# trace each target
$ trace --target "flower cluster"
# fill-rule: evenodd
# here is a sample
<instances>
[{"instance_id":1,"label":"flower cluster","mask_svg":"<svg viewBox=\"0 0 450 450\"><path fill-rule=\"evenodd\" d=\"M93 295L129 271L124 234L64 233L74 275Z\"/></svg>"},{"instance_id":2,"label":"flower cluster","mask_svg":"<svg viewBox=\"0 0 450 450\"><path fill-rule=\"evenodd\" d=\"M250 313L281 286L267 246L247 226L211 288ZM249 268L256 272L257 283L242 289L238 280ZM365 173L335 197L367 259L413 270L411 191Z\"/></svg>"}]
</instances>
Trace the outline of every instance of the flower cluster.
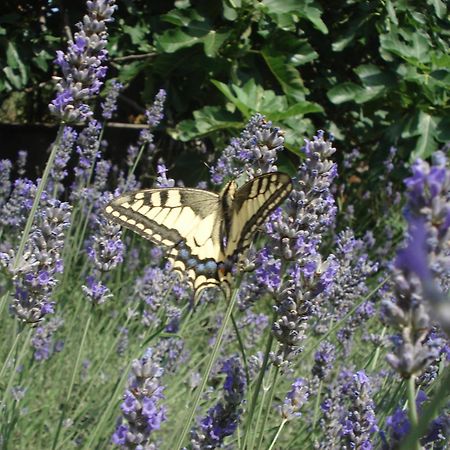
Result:
<instances>
[{"instance_id":1,"label":"flower cluster","mask_svg":"<svg viewBox=\"0 0 450 450\"><path fill-rule=\"evenodd\" d=\"M393 414L386 419L386 430L382 432L383 450L393 450L399 448L403 440L409 433L411 426L407 411L400 407L395 410ZM450 435L450 416L444 413L430 422L426 435L420 441L421 445L428 449L444 450L448 444L448 439ZM427 401L427 396L424 391L419 390L416 397L416 406L420 414L423 405Z\"/></svg>"},{"instance_id":2,"label":"flower cluster","mask_svg":"<svg viewBox=\"0 0 450 450\"><path fill-rule=\"evenodd\" d=\"M63 77L58 80L57 87L58 94L49 106L51 113L60 120L66 123L84 121L92 116L92 111L87 102L98 93L105 77L107 68L105 64L108 54L106 47L108 34L106 24L113 20L112 15L117 7L114 0L88 0L87 5L88 13L84 16L82 22L78 24L78 30L74 35L74 39L69 42L67 52L57 51L56 64L62 69Z\"/></svg>"},{"instance_id":3,"label":"flower cluster","mask_svg":"<svg viewBox=\"0 0 450 450\"><path fill-rule=\"evenodd\" d=\"M227 375L224 384L224 389L223 400L210 409L205 417L200 420L198 427L191 431L191 445L194 450L207 449L211 449L221 447L225 438L232 435L237 428L245 389L245 377L239 362L238 358L232 358L224 362L221 371Z\"/></svg>"},{"instance_id":4,"label":"flower cluster","mask_svg":"<svg viewBox=\"0 0 450 450\"><path fill-rule=\"evenodd\" d=\"M15 294L9 310L22 322L31 323L39 322L48 314L54 312L53 292L58 282L57 275L63 271L62 251L64 243L64 233L70 223L70 206L57 200L47 200L47 205L38 212L36 225L32 229L22 257L19 261L15 261L15 254L12 250L8 253L0 254L0 260L11 272L15 289Z\"/></svg>"},{"instance_id":5,"label":"flower cluster","mask_svg":"<svg viewBox=\"0 0 450 450\"><path fill-rule=\"evenodd\" d=\"M272 123L267 121L261 114L256 114L249 121L244 130L239 138L232 139L230 145L226 147L215 165L211 167L211 179L216 184L221 184L225 178L238 178L244 171L249 179L263 173L272 172L278 170L274 164L277 158L277 153L283 149L284 139L283 133L280 129L272 127Z\"/></svg>"},{"instance_id":6,"label":"flower cluster","mask_svg":"<svg viewBox=\"0 0 450 450\"><path fill-rule=\"evenodd\" d=\"M164 387L160 384L160 379L163 374L163 370L155 360L152 349L149 348L143 358L139 360L134 360L132 364L132 370L121 406L123 416L119 419L117 427L112 437L112 441L122 449L138 449L136 448L149 449L153 447L150 441L152 433L160 428L162 422L166 420L166 411L164 406L159 404L164 397L163 393Z\"/></svg>"},{"instance_id":7,"label":"flower cluster","mask_svg":"<svg viewBox=\"0 0 450 450\"><path fill-rule=\"evenodd\" d=\"M154 149L153 144L153 132L164 118L163 110L167 94L162 88L157 94L153 103L151 107L150 107L145 111L146 121L148 128L143 129L140 133L138 142L139 146L144 145L148 145L149 149L152 150Z\"/></svg>"},{"instance_id":8,"label":"flower cluster","mask_svg":"<svg viewBox=\"0 0 450 450\"><path fill-rule=\"evenodd\" d=\"M0 208L5 204L10 194L11 190L11 173L12 165L11 161L7 159L2 159L4 160L0 160Z\"/></svg>"},{"instance_id":9,"label":"flower cluster","mask_svg":"<svg viewBox=\"0 0 450 450\"><path fill-rule=\"evenodd\" d=\"M51 170L51 184L53 185L50 189L57 194L61 194L64 190L64 187L62 183L68 174L67 167L68 162L71 156L72 150L77 138L77 132L73 128L66 126L64 129L63 134L58 147L53 166Z\"/></svg>"},{"instance_id":10,"label":"flower cluster","mask_svg":"<svg viewBox=\"0 0 450 450\"><path fill-rule=\"evenodd\" d=\"M378 431L377 420L374 413L374 403L371 397L371 390L369 380L364 371L360 371L353 375L352 381L343 387L342 392L349 400L349 406L341 422L341 448L357 448L369 450L373 448L372 441L373 435Z\"/></svg>"},{"instance_id":11,"label":"flower cluster","mask_svg":"<svg viewBox=\"0 0 450 450\"><path fill-rule=\"evenodd\" d=\"M339 331L338 337L344 346L348 346L351 337L358 328L374 314L374 307L371 300L362 301L368 292L367 280L377 272L378 265L369 259L365 242L361 239L356 239L352 230L347 229L337 235L335 254L339 264L332 286L327 297L327 303L321 312L316 328L320 332L326 330L330 322L337 322L343 319L356 304L361 303L356 310L350 317Z\"/></svg>"},{"instance_id":12,"label":"flower cluster","mask_svg":"<svg viewBox=\"0 0 450 450\"><path fill-rule=\"evenodd\" d=\"M111 85L106 97L105 101L101 104L102 110L102 117L105 119L112 119L113 115L117 109L117 100L119 96L120 92L123 88L123 84L115 80L111 80Z\"/></svg>"},{"instance_id":13,"label":"flower cluster","mask_svg":"<svg viewBox=\"0 0 450 450\"><path fill-rule=\"evenodd\" d=\"M313 141L308 141L303 149L306 157L298 172L299 181L286 202L286 211L274 218L267 227L273 242L273 252L278 255L285 264L290 264L287 271L290 277L279 289L276 298L275 310L277 318L272 328L273 334L280 344L277 353L272 355L273 364L284 367L301 349L301 343L305 337L307 319L316 309L322 294L329 293L338 265L334 254L323 260L320 250L323 234L334 224L336 208L330 189L331 184L336 175L336 165L329 158L335 151L330 142L323 139L323 133L319 132Z\"/></svg>"},{"instance_id":14,"label":"flower cluster","mask_svg":"<svg viewBox=\"0 0 450 450\"><path fill-rule=\"evenodd\" d=\"M0 212L0 224L4 226L8 226L20 228L23 228L24 224L32 206L36 191L36 186L34 182L25 178L19 178L14 181L11 192L10 193L5 202L1 207ZM46 197L46 193L44 191L42 201L45 201Z\"/></svg>"},{"instance_id":15,"label":"flower cluster","mask_svg":"<svg viewBox=\"0 0 450 450\"><path fill-rule=\"evenodd\" d=\"M443 296L437 295L436 283L447 277L450 272L449 244L450 240L450 171L446 166L446 159L443 153L437 151L433 158L433 166L419 159L413 166L413 176L405 180L408 195L405 211L405 216L409 224L410 237L406 247L399 251L393 271L394 297L384 300L385 311L388 322L400 331L393 341L395 345L392 353L387 356L388 363L405 378L420 375L438 355L437 347L425 338L432 326L430 304L440 312L436 317L444 320L443 327L450 329L448 301L442 301Z\"/></svg>"},{"instance_id":16,"label":"flower cluster","mask_svg":"<svg viewBox=\"0 0 450 450\"><path fill-rule=\"evenodd\" d=\"M90 120L88 124L80 133L77 139L76 146L76 152L78 155L78 162L74 170L75 176L75 180L70 193L70 201L75 202L82 198L87 200L91 191L87 188L94 169L95 163L100 156L99 147L99 142L101 130L100 124L95 120Z\"/></svg>"},{"instance_id":17,"label":"flower cluster","mask_svg":"<svg viewBox=\"0 0 450 450\"><path fill-rule=\"evenodd\" d=\"M62 327L64 321L59 317L54 317L42 323L35 329L31 340L31 344L34 348L34 359L37 361L43 361L49 359L53 354L61 351L64 345L64 341L60 340L54 342L54 335L57 330Z\"/></svg>"},{"instance_id":18,"label":"flower cluster","mask_svg":"<svg viewBox=\"0 0 450 450\"><path fill-rule=\"evenodd\" d=\"M86 285L82 287L84 293L88 299L93 304L101 304L111 297L109 289L101 283L101 275L114 269L123 261L124 246L121 239L121 227L109 221L104 217L100 215L96 219L96 223L98 228L97 233L93 236L90 244L87 250L88 256L94 266L94 271L92 275L88 276ZM103 203L113 198L111 194L104 194Z\"/></svg>"},{"instance_id":19,"label":"flower cluster","mask_svg":"<svg viewBox=\"0 0 450 450\"><path fill-rule=\"evenodd\" d=\"M279 410L282 419L288 421L297 418L301 416L300 410L303 406L308 400L309 396L309 389L305 380L301 378L297 378L293 383L291 389L286 396L282 405L280 405Z\"/></svg>"}]
</instances>

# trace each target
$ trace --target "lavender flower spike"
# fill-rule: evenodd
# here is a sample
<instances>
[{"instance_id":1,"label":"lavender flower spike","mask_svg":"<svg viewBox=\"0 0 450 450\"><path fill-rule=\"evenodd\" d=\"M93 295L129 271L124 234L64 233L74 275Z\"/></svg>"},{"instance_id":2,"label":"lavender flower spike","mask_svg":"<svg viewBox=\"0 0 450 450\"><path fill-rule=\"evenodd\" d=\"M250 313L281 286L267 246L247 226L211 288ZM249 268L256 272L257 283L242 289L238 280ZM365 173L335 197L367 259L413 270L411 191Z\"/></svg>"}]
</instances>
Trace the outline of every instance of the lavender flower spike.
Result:
<instances>
[{"instance_id":1,"label":"lavender flower spike","mask_svg":"<svg viewBox=\"0 0 450 450\"><path fill-rule=\"evenodd\" d=\"M199 426L191 432L191 442L193 450L212 449L221 447L225 438L233 434L237 428L239 417L241 413L241 404L243 399L245 388L245 376L237 358L232 358L224 362L222 372L227 374L224 384L224 396L223 401L219 403L208 411L208 415L201 420Z\"/></svg>"},{"instance_id":2,"label":"lavender flower spike","mask_svg":"<svg viewBox=\"0 0 450 450\"><path fill-rule=\"evenodd\" d=\"M124 395L124 399L121 405L122 415L118 422L117 428L112 437L112 441L122 449L153 449L160 448L153 445L150 441L153 432L159 429L162 422L166 420L166 412L165 407L160 405L160 401L164 398L163 392L164 388L160 383L160 379L163 373L163 369L159 365L154 358L152 349L149 348L143 358L139 360L134 360L132 364L132 372Z\"/></svg>"},{"instance_id":3,"label":"lavender flower spike","mask_svg":"<svg viewBox=\"0 0 450 450\"><path fill-rule=\"evenodd\" d=\"M105 64L108 54L106 47L108 34L106 24L112 21L112 15L117 7L114 0L88 0L86 4L88 12L83 18L82 22L77 24L78 30L74 35L74 40L69 41L69 45L66 54L58 50L55 62L62 69L63 77L58 80L57 87L58 94L49 106L50 112L60 120L66 123L83 121L92 116L92 111L86 103L98 92L103 83L107 68Z\"/></svg>"},{"instance_id":4,"label":"lavender flower spike","mask_svg":"<svg viewBox=\"0 0 450 450\"><path fill-rule=\"evenodd\" d=\"M46 207L39 211L37 215L37 223L31 232L23 254L16 268L14 266L15 256L14 252L0 254L0 262L8 268L13 276L13 282L15 289L15 295L10 310L21 322L34 323L41 321L47 314L54 312L54 303L52 299L53 292L58 282L57 274L63 272L62 248L64 244L64 231L69 227L70 215L70 205L54 200L49 200Z\"/></svg>"}]
</instances>

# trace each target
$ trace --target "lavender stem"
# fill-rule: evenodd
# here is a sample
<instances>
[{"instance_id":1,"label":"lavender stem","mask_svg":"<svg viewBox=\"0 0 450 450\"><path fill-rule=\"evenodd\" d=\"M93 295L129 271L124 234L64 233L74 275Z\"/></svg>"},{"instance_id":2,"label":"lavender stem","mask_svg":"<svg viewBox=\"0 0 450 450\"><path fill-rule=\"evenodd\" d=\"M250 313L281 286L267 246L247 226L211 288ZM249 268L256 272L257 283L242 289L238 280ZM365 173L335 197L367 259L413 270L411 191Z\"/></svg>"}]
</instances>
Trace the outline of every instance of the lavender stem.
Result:
<instances>
[{"instance_id":1,"label":"lavender stem","mask_svg":"<svg viewBox=\"0 0 450 450\"><path fill-rule=\"evenodd\" d=\"M185 438L189 430L201 397L203 393L211 371L219 350L222 343L223 337L225 331L235 304L237 299L238 288L240 280L237 280L233 293L229 302L220 328L215 342L202 377L202 381L194 400L187 419L185 420L183 429L176 444L175 449L181 450Z\"/></svg>"}]
</instances>

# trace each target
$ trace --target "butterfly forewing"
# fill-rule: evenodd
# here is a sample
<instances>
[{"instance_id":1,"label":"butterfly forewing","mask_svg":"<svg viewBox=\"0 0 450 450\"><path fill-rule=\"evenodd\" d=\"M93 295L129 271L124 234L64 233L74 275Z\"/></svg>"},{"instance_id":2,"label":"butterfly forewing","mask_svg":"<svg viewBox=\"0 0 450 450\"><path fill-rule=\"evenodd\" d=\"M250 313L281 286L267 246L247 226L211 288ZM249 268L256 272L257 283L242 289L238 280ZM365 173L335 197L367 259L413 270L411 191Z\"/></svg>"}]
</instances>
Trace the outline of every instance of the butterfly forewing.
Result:
<instances>
[{"instance_id":1,"label":"butterfly forewing","mask_svg":"<svg viewBox=\"0 0 450 450\"><path fill-rule=\"evenodd\" d=\"M226 255L233 259L236 255L241 254L250 246L253 236L256 231L264 222L273 211L283 202L292 190L292 183L289 176L282 173L275 172L266 174L256 177L248 182L237 191L233 202L231 216L231 228L228 235L228 241L226 251Z\"/></svg>"}]
</instances>

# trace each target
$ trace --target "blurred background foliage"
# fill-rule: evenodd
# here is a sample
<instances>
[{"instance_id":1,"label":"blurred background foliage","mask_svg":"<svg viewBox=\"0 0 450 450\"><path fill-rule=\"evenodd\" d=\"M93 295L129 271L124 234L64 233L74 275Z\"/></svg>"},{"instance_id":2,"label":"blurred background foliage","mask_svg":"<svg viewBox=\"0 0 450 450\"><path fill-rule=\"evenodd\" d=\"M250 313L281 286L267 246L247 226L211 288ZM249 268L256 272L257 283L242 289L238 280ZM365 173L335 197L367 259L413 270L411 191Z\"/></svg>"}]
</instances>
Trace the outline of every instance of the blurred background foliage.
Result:
<instances>
[{"instance_id":1,"label":"blurred background foliage","mask_svg":"<svg viewBox=\"0 0 450 450\"><path fill-rule=\"evenodd\" d=\"M377 179L377 169L388 154L391 146L397 147L399 162L409 162L417 157L425 158L450 139L449 95L450 79L450 61L449 46L450 23L446 4L440 0L333 1L303 0L183 0L177 1L119 0L116 20L110 27L110 48L111 66L109 78L116 77L127 86L120 98L118 123L139 123L145 108L161 87L168 92L165 126L158 135L167 162L184 161L183 167L197 165L199 149L209 154L222 149L232 135L237 135L252 114L258 111L286 131L286 145L293 155L297 153L305 137L311 137L319 128L333 133L342 156L357 147L365 157L355 181L359 189L365 189ZM0 124L44 125L52 122L46 107L55 92L51 77L57 74L53 61L56 49L64 49L72 31L70 25L81 19L84 9L84 0L9 0L2 2L0 13ZM297 160L294 155L281 162L287 166ZM360 177L370 170L370 176Z\"/></svg>"}]
</instances>

